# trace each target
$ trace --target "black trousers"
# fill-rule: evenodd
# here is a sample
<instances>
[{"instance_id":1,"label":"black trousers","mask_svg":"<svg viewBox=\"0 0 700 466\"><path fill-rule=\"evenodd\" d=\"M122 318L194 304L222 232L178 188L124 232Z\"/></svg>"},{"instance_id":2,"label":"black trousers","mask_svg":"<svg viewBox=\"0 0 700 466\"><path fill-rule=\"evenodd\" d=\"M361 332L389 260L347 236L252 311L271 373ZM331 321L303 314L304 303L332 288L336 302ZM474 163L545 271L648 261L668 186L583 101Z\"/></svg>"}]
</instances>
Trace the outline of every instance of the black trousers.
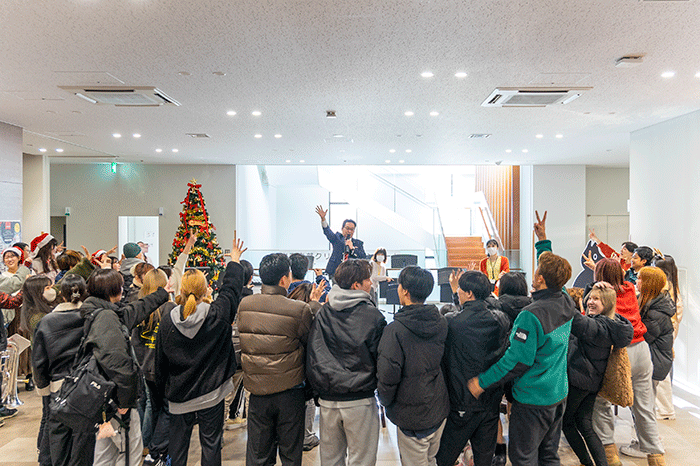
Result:
<instances>
[{"instance_id":1,"label":"black trousers","mask_svg":"<svg viewBox=\"0 0 700 466\"><path fill-rule=\"evenodd\" d=\"M453 466L466 445L470 440L474 459L474 466L490 466L495 451L498 429L499 415L498 411L481 410L462 412L461 417L458 411L451 411L442 434L439 450L436 456L437 466Z\"/></svg>"},{"instance_id":2,"label":"black trousers","mask_svg":"<svg viewBox=\"0 0 700 466\"><path fill-rule=\"evenodd\" d=\"M596 466L608 466L607 460L603 444L593 428L592 421L592 414L597 393L584 390L570 386L563 419L563 432L570 446L579 459L583 466L593 466L594 462ZM593 458L589 454L589 449Z\"/></svg>"},{"instance_id":3,"label":"black trousers","mask_svg":"<svg viewBox=\"0 0 700 466\"><path fill-rule=\"evenodd\" d=\"M144 444L144 446L149 448L149 452L153 458L158 458L167 454L170 440L170 432L171 414L169 413L167 400L158 397L155 383L146 379L146 384L151 395L151 405L152 411L151 415L152 431L149 444Z\"/></svg>"},{"instance_id":4,"label":"black trousers","mask_svg":"<svg viewBox=\"0 0 700 466\"><path fill-rule=\"evenodd\" d=\"M295 388L275 394L262 396L250 395L247 422L247 430L248 438L247 442L246 461L246 466L266 466L273 463L278 448L282 466L300 466L302 461L304 432L305 406L304 392L303 388Z\"/></svg>"},{"instance_id":5,"label":"black trousers","mask_svg":"<svg viewBox=\"0 0 700 466\"><path fill-rule=\"evenodd\" d=\"M512 405L509 426L509 458L513 466L560 466L558 450L561 433L563 416L566 406L566 399L557 404L550 406L538 406L522 404L516 401Z\"/></svg>"},{"instance_id":6,"label":"black trousers","mask_svg":"<svg viewBox=\"0 0 700 466\"><path fill-rule=\"evenodd\" d=\"M222 445L224 414L224 402L223 400L213 407L184 414L170 414L170 440L168 448L172 466L186 466L190 441L194 424L199 423L199 435L201 450L201 466L220 466L222 461L221 451Z\"/></svg>"},{"instance_id":7,"label":"black trousers","mask_svg":"<svg viewBox=\"0 0 700 466\"><path fill-rule=\"evenodd\" d=\"M50 452L50 439L49 430L47 426L50 413L50 405L51 395L42 396L42 415L39 432L37 440L37 447L39 452L38 461L40 466L52 466Z\"/></svg>"},{"instance_id":8,"label":"black trousers","mask_svg":"<svg viewBox=\"0 0 700 466\"><path fill-rule=\"evenodd\" d=\"M94 455L96 440L96 432L92 431L82 432L73 430L50 416L48 417L44 430L48 431L51 462L51 466L91 466L94 461Z\"/></svg>"}]
</instances>

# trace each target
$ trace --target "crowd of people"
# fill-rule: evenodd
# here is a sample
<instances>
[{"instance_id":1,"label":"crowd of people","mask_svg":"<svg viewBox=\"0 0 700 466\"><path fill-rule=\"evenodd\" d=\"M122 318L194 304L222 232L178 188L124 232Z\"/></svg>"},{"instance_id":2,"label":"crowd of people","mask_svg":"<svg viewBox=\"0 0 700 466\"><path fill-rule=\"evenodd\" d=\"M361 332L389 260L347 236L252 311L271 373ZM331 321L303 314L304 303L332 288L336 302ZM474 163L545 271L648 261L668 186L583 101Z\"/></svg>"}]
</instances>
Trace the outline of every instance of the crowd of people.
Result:
<instances>
[{"instance_id":1,"label":"crowd of people","mask_svg":"<svg viewBox=\"0 0 700 466\"><path fill-rule=\"evenodd\" d=\"M590 233L605 257L596 263L588 256L585 264L594 269L594 281L583 290L564 288L573 271L567 260L555 254L546 235L546 212L534 225L538 263L529 286L522 273L512 272L495 239L486 243L488 256L476 270L454 270L449 280L454 302L440 308L426 302L434 287L433 273L416 265L403 268L397 277L400 307L389 324L377 304L378 282L387 281L387 250L379 249L368 259L362 241L353 238L357 222L347 219L338 233L331 231L322 205L315 208L333 250L325 271L314 268L314 281L307 281L308 258L302 254L269 253L259 262L260 293L253 293L254 266L240 256L247 250L235 234L228 264L213 289L203 272L185 267L196 237L193 232L174 266L155 267L144 260L142 245L127 242L120 261L111 251L67 251L45 232L27 245L19 242L1 253L6 270L0 275L1 351L6 347L8 334L20 333L31 340L31 348L19 369L27 389L37 388L43 400L37 443L39 465L186 465L194 424L198 425L202 466L221 465L224 430L246 426L246 465L302 464L303 452L319 446L322 466L376 465L381 415L395 424L401 464L453 466L470 450L474 466L525 465L558 465L562 432L583 466L622 466L618 453L647 458L649 466L666 464L656 419L676 419L671 398L673 343L683 313L674 258L655 250L626 241L619 254ZM80 358L91 353L102 374L116 386L100 409L102 418L92 429L76 430L54 415L52 402ZM634 398L631 406L637 438L617 450L611 402L599 394L607 379L612 354L624 354ZM0 405L0 426L18 410ZM506 445L500 413L508 413L508 441ZM317 409L320 418L318 433L313 430Z\"/></svg>"}]
</instances>

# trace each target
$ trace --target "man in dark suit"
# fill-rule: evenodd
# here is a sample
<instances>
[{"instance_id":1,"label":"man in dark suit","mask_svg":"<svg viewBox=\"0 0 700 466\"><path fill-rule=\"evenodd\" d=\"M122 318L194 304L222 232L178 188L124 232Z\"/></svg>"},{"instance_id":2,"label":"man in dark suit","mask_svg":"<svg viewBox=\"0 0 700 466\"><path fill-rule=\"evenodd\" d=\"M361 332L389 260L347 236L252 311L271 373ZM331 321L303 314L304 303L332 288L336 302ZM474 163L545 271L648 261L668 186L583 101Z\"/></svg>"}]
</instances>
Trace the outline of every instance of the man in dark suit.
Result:
<instances>
[{"instance_id":1,"label":"man in dark suit","mask_svg":"<svg viewBox=\"0 0 700 466\"><path fill-rule=\"evenodd\" d=\"M341 232L333 232L330 228L326 218L328 210L324 210L320 205L316 207L316 212L321 219L323 230L324 233L333 247L333 251L326 267L326 272L329 277L332 278L338 265L349 258L362 259L367 258L362 241L352 238L354 234L356 226L356 221L349 219L344 220Z\"/></svg>"}]
</instances>

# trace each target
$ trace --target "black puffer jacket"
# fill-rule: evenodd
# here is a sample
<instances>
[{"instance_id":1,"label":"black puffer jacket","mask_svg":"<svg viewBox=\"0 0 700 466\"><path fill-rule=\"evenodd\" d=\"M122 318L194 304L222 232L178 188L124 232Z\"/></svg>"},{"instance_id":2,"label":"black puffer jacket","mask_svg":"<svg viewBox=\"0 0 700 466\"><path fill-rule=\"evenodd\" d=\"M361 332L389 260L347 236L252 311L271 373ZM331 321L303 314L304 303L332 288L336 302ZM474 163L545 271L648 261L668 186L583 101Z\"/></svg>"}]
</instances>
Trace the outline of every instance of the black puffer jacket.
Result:
<instances>
[{"instance_id":1,"label":"black puffer jacket","mask_svg":"<svg viewBox=\"0 0 700 466\"><path fill-rule=\"evenodd\" d=\"M484 300L466 301L460 312L447 315L448 331L443 361L452 411L466 411L497 410L503 394L503 386L495 385L487 390L477 400L471 395L467 385L468 381L486 370L501 358L506 349L511 322L503 312L488 307Z\"/></svg>"},{"instance_id":2,"label":"black puffer jacket","mask_svg":"<svg viewBox=\"0 0 700 466\"><path fill-rule=\"evenodd\" d=\"M626 318L616 314L614 320L602 315L586 316L576 311L573 318L567 358L568 362L568 375L569 385L587 391L596 392L600 390L610 352L612 346L619 348L628 346L633 338L633 326Z\"/></svg>"},{"instance_id":3,"label":"black puffer jacket","mask_svg":"<svg viewBox=\"0 0 700 466\"><path fill-rule=\"evenodd\" d=\"M335 285L328 296L328 301L316 314L310 330L307 348L306 375L315 393L323 399L331 401L347 401L374 397L374 392L377 386L377 355L379 342L386 324L385 318L375 306L368 293L362 291L344 290Z\"/></svg>"},{"instance_id":4,"label":"black puffer jacket","mask_svg":"<svg viewBox=\"0 0 700 466\"><path fill-rule=\"evenodd\" d=\"M642 321L647 327L647 331L644 335L645 340L649 345L651 352L653 367L653 374L652 379L658 381L664 380L670 371L673 361L673 326L671 318L675 314L676 309L674 304L668 293L664 291L658 296L649 302L640 312Z\"/></svg>"},{"instance_id":5,"label":"black puffer jacket","mask_svg":"<svg viewBox=\"0 0 700 466\"><path fill-rule=\"evenodd\" d=\"M522 309L532 303L532 298L528 296L508 295L500 295L498 299L500 306L500 310L504 312L509 318L512 324Z\"/></svg>"},{"instance_id":6,"label":"black puffer jacket","mask_svg":"<svg viewBox=\"0 0 700 466\"><path fill-rule=\"evenodd\" d=\"M379 399L386 408L387 417L400 428L411 430L423 430L438 426L449 414L449 400L445 381L441 365L447 333L447 322L434 305L417 304L404 307L395 315L394 321L387 326L383 333L379 346L377 371Z\"/></svg>"},{"instance_id":7,"label":"black puffer jacket","mask_svg":"<svg viewBox=\"0 0 700 466\"><path fill-rule=\"evenodd\" d=\"M131 408L136 407L139 384L139 366L132 356L133 352L129 339L131 330L146 318L161 305L168 301L169 295L162 287L155 292L123 307L93 296L87 298L80 310L83 318L93 312L98 311L90 329L86 342L87 351L92 351L108 379L116 383L116 392L114 398L119 408Z\"/></svg>"},{"instance_id":8,"label":"black puffer jacket","mask_svg":"<svg viewBox=\"0 0 700 466\"><path fill-rule=\"evenodd\" d=\"M84 320L81 315L78 305L69 306L64 303L58 308L43 317L37 326L34 335L31 354L34 380L41 396L46 396L60 388L60 381L70 372L83 335Z\"/></svg>"}]
</instances>

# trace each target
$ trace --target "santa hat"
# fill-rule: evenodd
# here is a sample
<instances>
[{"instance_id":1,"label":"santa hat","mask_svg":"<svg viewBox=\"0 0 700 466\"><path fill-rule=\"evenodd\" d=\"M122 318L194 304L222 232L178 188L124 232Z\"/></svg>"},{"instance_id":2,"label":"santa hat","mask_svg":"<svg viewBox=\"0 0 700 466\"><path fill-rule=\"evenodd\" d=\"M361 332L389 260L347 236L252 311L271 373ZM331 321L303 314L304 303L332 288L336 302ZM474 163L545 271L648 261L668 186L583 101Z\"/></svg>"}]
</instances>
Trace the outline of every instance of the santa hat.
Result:
<instances>
[{"instance_id":1,"label":"santa hat","mask_svg":"<svg viewBox=\"0 0 700 466\"><path fill-rule=\"evenodd\" d=\"M94 265L98 265L98 263L99 259L107 252L104 250L99 250L97 251L91 255L91 261Z\"/></svg>"},{"instance_id":2,"label":"santa hat","mask_svg":"<svg viewBox=\"0 0 700 466\"><path fill-rule=\"evenodd\" d=\"M48 244L52 240L54 240L54 237L47 233L43 233L35 238L31 241L31 249L32 253L36 253L40 249Z\"/></svg>"},{"instance_id":3,"label":"santa hat","mask_svg":"<svg viewBox=\"0 0 700 466\"><path fill-rule=\"evenodd\" d=\"M23 252L20 248L14 247L9 247L4 250L3 249L2 256L4 260L4 258L6 253L11 252L18 256L20 265L24 262L24 250Z\"/></svg>"}]
</instances>

